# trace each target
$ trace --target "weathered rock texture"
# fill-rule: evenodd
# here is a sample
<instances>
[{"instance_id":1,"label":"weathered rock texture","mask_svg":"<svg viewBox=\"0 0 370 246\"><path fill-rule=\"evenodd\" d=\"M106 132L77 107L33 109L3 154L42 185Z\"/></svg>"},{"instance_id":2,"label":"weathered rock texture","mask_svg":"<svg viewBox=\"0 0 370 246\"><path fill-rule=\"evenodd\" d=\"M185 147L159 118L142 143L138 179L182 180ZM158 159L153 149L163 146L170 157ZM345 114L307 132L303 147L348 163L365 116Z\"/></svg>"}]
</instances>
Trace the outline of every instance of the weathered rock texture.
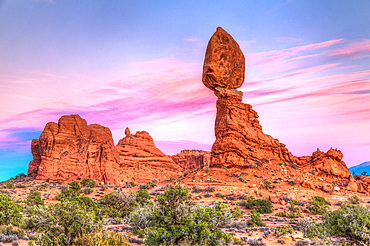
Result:
<instances>
[{"instance_id":1,"label":"weathered rock texture","mask_svg":"<svg viewBox=\"0 0 370 246\"><path fill-rule=\"evenodd\" d=\"M204 167L209 167L211 154L210 152L199 150L182 150L179 154L175 155L172 156L173 161L183 168L184 171L190 171L203 168Z\"/></svg>"},{"instance_id":2,"label":"weathered rock texture","mask_svg":"<svg viewBox=\"0 0 370 246\"><path fill-rule=\"evenodd\" d=\"M128 127L125 131L127 135L125 138L121 139L117 147L114 144L112 137L111 131L107 128L97 124L87 125L86 121L77 115L62 116L57 124L52 122L47 124L39 139L33 139L31 148L34 160L30 162L28 173L35 175L37 179L43 180L62 181L90 178L100 182L115 184L123 184L130 181L139 182L148 181L152 179L162 180L167 177L171 176L176 177L180 175L182 170L170 157L165 155L158 149L154 145L153 140L147 132L138 132L134 135L130 134Z\"/></svg>"},{"instance_id":3,"label":"weathered rock texture","mask_svg":"<svg viewBox=\"0 0 370 246\"><path fill-rule=\"evenodd\" d=\"M294 157L285 147L286 146L270 136L263 133L262 128L259 123L257 114L250 105L242 103L242 92L234 90L242 85L244 81L245 63L245 59L243 54L238 45L229 34L219 27L208 43L204 64L203 77L203 82L207 88L214 90L215 94L218 98L217 103L217 111L215 127L216 140L212 148L211 165L216 166L245 166L258 160L265 159L280 161L299 162L298 158Z\"/></svg>"},{"instance_id":4,"label":"weathered rock texture","mask_svg":"<svg viewBox=\"0 0 370 246\"><path fill-rule=\"evenodd\" d=\"M28 174L36 173L38 179L43 179L58 180L62 181L70 179L82 178L90 178L99 181L117 183L118 179L117 173L119 172L119 156L113 142L111 131L107 128L97 124L87 125L86 121L77 115L62 116L57 123L51 122L47 124L39 139L32 140L32 152L34 159L30 164Z\"/></svg>"},{"instance_id":5,"label":"weathered rock texture","mask_svg":"<svg viewBox=\"0 0 370 246\"><path fill-rule=\"evenodd\" d=\"M343 178L350 178L351 174L342 159L342 152L331 149L327 153L319 152L313 153L312 157L296 157L291 154L285 146L276 139L268 135L263 133L261 125L259 124L257 112L253 110L251 105L242 103L243 93L234 89L241 86L244 81L245 63L243 54L239 47L232 37L221 28L217 28L217 30L208 43L204 64L203 75L203 82L206 87L213 90L218 99L216 104L217 110L215 125L215 132L216 140L212 147L211 160L211 166L248 166L262 160L274 163L280 162L293 163L309 168L314 168L320 173Z\"/></svg>"},{"instance_id":6,"label":"weathered rock texture","mask_svg":"<svg viewBox=\"0 0 370 246\"><path fill-rule=\"evenodd\" d=\"M126 132L126 138L121 139L117 145L121 166L122 173L126 180L133 181L149 181L153 179L168 179L170 176L175 177L179 176L182 172L182 168L171 159L171 157L166 155L157 148L148 132L144 131L136 132L136 135L131 134L127 127Z\"/></svg>"},{"instance_id":7,"label":"weathered rock texture","mask_svg":"<svg viewBox=\"0 0 370 246\"><path fill-rule=\"evenodd\" d=\"M239 46L232 36L225 31L220 27L218 27L208 44L203 67L203 76L202 80L205 86L213 91L217 87L232 89L236 89L242 86L244 81L245 59L243 54Z\"/></svg>"},{"instance_id":8,"label":"weathered rock texture","mask_svg":"<svg viewBox=\"0 0 370 246\"><path fill-rule=\"evenodd\" d=\"M321 151L318 150L313 153L308 163L310 165L319 173L317 174L324 174L332 176L337 176L343 178L349 178L351 177L351 173L344 162L343 160L342 162L343 155L340 150L331 149L325 153Z\"/></svg>"}]
</instances>

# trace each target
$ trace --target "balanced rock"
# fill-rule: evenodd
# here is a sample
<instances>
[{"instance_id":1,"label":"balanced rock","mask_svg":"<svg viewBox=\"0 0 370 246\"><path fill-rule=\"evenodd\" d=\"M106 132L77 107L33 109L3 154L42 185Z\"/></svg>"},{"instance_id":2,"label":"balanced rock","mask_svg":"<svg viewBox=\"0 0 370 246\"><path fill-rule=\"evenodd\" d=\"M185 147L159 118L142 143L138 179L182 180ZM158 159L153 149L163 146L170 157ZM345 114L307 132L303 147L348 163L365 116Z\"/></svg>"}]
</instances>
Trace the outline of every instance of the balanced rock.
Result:
<instances>
[{"instance_id":1,"label":"balanced rock","mask_svg":"<svg viewBox=\"0 0 370 246\"><path fill-rule=\"evenodd\" d=\"M207 48L203 68L203 75L202 80L204 85L209 89L214 90L218 87L230 89L236 89L241 87L244 81L245 65L245 58L239 46L232 36L220 27L218 27L216 32L214 33L209 42Z\"/></svg>"},{"instance_id":2,"label":"balanced rock","mask_svg":"<svg viewBox=\"0 0 370 246\"><path fill-rule=\"evenodd\" d=\"M78 115L62 116L57 123L51 122L46 125L39 139L33 139L31 148L34 159L29 166L28 174L36 174L36 178L42 180L49 179L55 181L60 181L90 178L99 181L117 183L119 170L119 156L113 142L111 131L107 128L100 125L94 124L88 126L85 120Z\"/></svg>"},{"instance_id":3,"label":"balanced rock","mask_svg":"<svg viewBox=\"0 0 370 246\"><path fill-rule=\"evenodd\" d=\"M203 73L203 82L206 87L212 90L218 98L216 106L217 110L215 126L215 130L216 140L212 148L211 161L211 165L238 166L246 166L258 160L267 159L271 161L276 161L299 162L298 158L294 157L285 147L285 145L268 135L264 134L258 120L258 115L249 104L243 104L242 99L243 93L234 89L241 86L244 82L245 62L244 56L238 45L235 41L229 34L219 27L208 43L204 64Z\"/></svg>"},{"instance_id":4,"label":"balanced rock","mask_svg":"<svg viewBox=\"0 0 370 246\"><path fill-rule=\"evenodd\" d=\"M182 150L179 154L175 155L172 156L173 161L179 165L184 171L190 171L198 169L202 169L204 167L209 167L210 163L211 153L206 151L198 150Z\"/></svg>"}]
</instances>

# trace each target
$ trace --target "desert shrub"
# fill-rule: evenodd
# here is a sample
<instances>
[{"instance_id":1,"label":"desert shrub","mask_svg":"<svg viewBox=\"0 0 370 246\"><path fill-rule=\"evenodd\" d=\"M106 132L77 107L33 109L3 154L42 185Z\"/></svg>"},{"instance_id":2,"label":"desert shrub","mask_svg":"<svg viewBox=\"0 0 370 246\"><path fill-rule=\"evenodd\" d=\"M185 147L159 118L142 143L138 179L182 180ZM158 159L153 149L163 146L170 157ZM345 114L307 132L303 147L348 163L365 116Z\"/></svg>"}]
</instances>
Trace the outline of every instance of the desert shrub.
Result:
<instances>
[{"instance_id":1,"label":"desert shrub","mask_svg":"<svg viewBox=\"0 0 370 246\"><path fill-rule=\"evenodd\" d=\"M291 225L286 225L288 226L278 226L275 230L274 235L275 233L275 236L279 237L286 234L294 232L293 231L293 227L292 229Z\"/></svg>"},{"instance_id":2,"label":"desert shrub","mask_svg":"<svg viewBox=\"0 0 370 246\"><path fill-rule=\"evenodd\" d=\"M268 189L272 188L270 187L271 185L271 181L267 180L265 180L263 184L263 188L268 190Z\"/></svg>"},{"instance_id":3,"label":"desert shrub","mask_svg":"<svg viewBox=\"0 0 370 246\"><path fill-rule=\"evenodd\" d=\"M147 184L147 189L150 189L156 187L157 185L155 182L151 181L147 182L146 186Z\"/></svg>"},{"instance_id":4,"label":"desert shrub","mask_svg":"<svg viewBox=\"0 0 370 246\"><path fill-rule=\"evenodd\" d=\"M289 180L288 183L289 184L292 186L294 186L296 184L294 180Z\"/></svg>"},{"instance_id":5,"label":"desert shrub","mask_svg":"<svg viewBox=\"0 0 370 246\"><path fill-rule=\"evenodd\" d=\"M104 230L104 231L88 233L87 234L83 234L75 239L74 246L126 246L130 245L127 237L126 237L122 234L118 232Z\"/></svg>"},{"instance_id":6,"label":"desert shrub","mask_svg":"<svg viewBox=\"0 0 370 246\"><path fill-rule=\"evenodd\" d=\"M287 213L285 212L279 212L275 214L275 216L282 217L287 217Z\"/></svg>"},{"instance_id":7,"label":"desert shrub","mask_svg":"<svg viewBox=\"0 0 370 246\"><path fill-rule=\"evenodd\" d=\"M96 185L96 181L95 181L91 179L83 179L80 183L82 187L94 188Z\"/></svg>"},{"instance_id":8,"label":"desert shrub","mask_svg":"<svg viewBox=\"0 0 370 246\"><path fill-rule=\"evenodd\" d=\"M324 215L328 209L327 202L324 197L318 196L314 196L312 201L311 204L307 205L307 209L311 211L309 212L312 214L319 214Z\"/></svg>"},{"instance_id":9,"label":"desert shrub","mask_svg":"<svg viewBox=\"0 0 370 246\"><path fill-rule=\"evenodd\" d=\"M128 224L132 226L132 229L135 234L139 234L140 236L144 236L149 233L145 230L147 230L151 227L154 226L154 211L156 208L156 204L154 203L150 203L143 206L137 207L134 211L130 213L127 220Z\"/></svg>"},{"instance_id":10,"label":"desert shrub","mask_svg":"<svg viewBox=\"0 0 370 246\"><path fill-rule=\"evenodd\" d=\"M363 202L361 198L356 195L352 195L347 199L346 203L357 205L361 204Z\"/></svg>"},{"instance_id":11,"label":"desert shrub","mask_svg":"<svg viewBox=\"0 0 370 246\"><path fill-rule=\"evenodd\" d=\"M147 185L143 183L144 184L140 184L139 186L139 189L148 189Z\"/></svg>"},{"instance_id":12,"label":"desert shrub","mask_svg":"<svg viewBox=\"0 0 370 246\"><path fill-rule=\"evenodd\" d=\"M254 208L252 211L251 218L248 222L249 227L258 227L265 226L265 225L261 219L260 217L260 213L258 213Z\"/></svg>"},{"instance_id":13,"label":"desert shrub","mask_svg":"<svg viewBox=\"0 0 370 246\"><path fill-rule=\"evenodd\" d=\"M17 241L19 239L18 236L13 234L9 235L0 234L0 242L3 243L9 243ZM2 244L0 245L2 246Z\"/></svg>"},{"instance_id":14,"label":"desert shrub","mask_svg":"<svg viewBox=\"0 0 370 246\"><path fill-rule=\"evenodd\" d=\"M307 235L311 238L319 238L325 241L331 242L335 241L339 241L340 245L370 245L370 209L366 207L361 206L352 204L345 204L339 209L332 212L329 212L323 216L323 223L315 223L310 226L308 230Z\"/></svg>"},{"instance_id":15,"label":"desert shrub","mask_svg":"<svg viewBox=\"0 0 370 246\"><path fill-rule=\"evenodd\" d=\"M192 189L192 191L190 192L195 193L199 193L203 191L203 189L202 188L197 186L193 186Z\"/></svg>"},{"instance_id":16,"label":"desert shrub","mask_svg":"<svg viewBox=\"0 0 370 246\"><path fill-rule=\"evenodd\" d=\"M14 180L12 179L10 179L6 184L6 188L11 189L15 188Z\"/></svg>"},{"instance_id":17,"label":"desert shrub","mask_svg":"<svg viewBox=\"0 0 370 246\"><path fill-rule=\"evenodd\" d=\"M57 200L62 202L63 201L68 201L72 199L74 197L78 197L80 195L80 191L74 190L76 189L68 188L63 190L54 198Z\"/></svg>"},{"instance_id":18,"label":"desert shrub","mask_svg":"<svg viewBox=\"0 0 370 246\"><path fill-rule=\"evenodd\" d=\"M74 197L70 200L73 202L76 202L81 205L82 205L91 210L96 214L94 215L98 215L100 211L100 205L94 201L90 198L85 196L82 196L78 197Z\"/></svg>"},{"instance_id":19,"label":"desert shrub","mask_svg":"<svg viewBox=\"0 0 370 246\"><path fill-rule=\"evenodd\" d=\"M67 184L70 186L69 188L77 192L81 192L81 187L79 183L80 182L71 182Z\"/></svg>"},{"instance_id":20,"label":"desert shrub","mask_svg":"<svg viewBox=\"0 0 370 246\"><path fill-rule=\"evenodd\" d=\"M33 205L35 206L31 206L27 207L24 211L25 217L24 223L22 224L22 228L32 231L37 231L38 229L39 228L43 226L44 221L48 214L47 212L47 208L45 206L39 205Z\"/></svg>"},{"instance_id":21,"label":"desert shrub","mask_svg":"<svg viewBox=\"0 0 370 246\"><path fill-rule=\"evenodd\" d=\"M178 186L174 187L170 187L164 191L164 193L157 196L151 216L152 224L145 240L146 245L219 245L231 241L231 237L219 229L230 222L230 217L228 213L228 209L226 205L222 203L216 203L211 207L204 208L198 206L192 199L187 187Z\"/></svg>"},{"instance_id":22,"label":"desert shrub","mask_svg":"<svg viewBox=\"0 0 370 246\"><path fill-rule=\"evenodd\" d=\"M207 186L204 190L206 192L211 193L215 191L215 187L211 186Z\"/></svg>"},{"instance_id":23,"label":"desert shrub","mask_svg":"<svg viewBox=\"0 0 370 246\"><path fill-rule=\"evenodd\" d=\"M41 197L41 192L36 190L30 190L30 192L28 196L27 197L26 202L27 206L40 205L44 206L45 204Z\"/></svg>"},{"instance_id":24,"label":"desert shrub","mask_svg":"<svg viewBox=\"0 0 370 246\"><path fill-rule=\"evenodd\" d=\"M143 206L150 201L150 195L148 191L147 190L139 189L135 194L136 198L135 199L136 203L138 203L138 205Z\"/></svg>"},{"instance_id":25,"label":"desert shrub","mask_svg":"<svg viewBox=\"0 0 370 246\"><path fill-rule=\"evenodd\" d=\"M23 238L25 235L25 234L24 230L15 228L11 226L0 226L0 234L7 235L15 235L19 238Z\"/></svg>"},{"instance_id":26,"label":"desert shrub","mask_svg":"<svg viewBox=\"0 0 370 246\"><path fill-rule=\"evenodd\" d=\"M93 190L90 188L85 188L84 190L83 188L83 193L86 195L93 193Z\"/></svg>"},{"instance_id":27,"label":"desert shrub","mask_svg":"<svg viewBox=\"0 0 370 246\"><path fill-rule=\"evenodd\" d=\"M238 218L242 217L242 213L238 206L235 206L232 213L232 217L234 218Z\"/></svg>"},{"instance_id":28,"label":"desert shrub","mask_svg":"<svg viewBox=\"0 0 370 246\"><path fill-rule=\"evenodd\" d=\"M20 225L23 221L23 217L21 213L21 206L15 203L9 196L4 194L0 194L0 225L9 225L7 224Z\"/></svg>"},{"instance_id":29,"label":"desert shrub","mask_svg":"<svg viewBox=\"0 0 370 246\"><path fill-rule=\"evenodd\" d=\"M92 210L76 202L68 202L70 201L48 205L42 219L42 224L39 225L38 231L40 232L35 241L37 245L41 245L64 246L73 245L76 238L80 235L93 232L98 228L101 227L101 223Z\"/></svg>"},{"instance_id":30,"label":"desert shrub","mask_svg":"<svg viewBox=\"0 0 370 246\"><path fill-rule=\"evenodd\" d=\"M211 196L211 194L207 192L207 194L206 192L203 196L206 198L212 197Z\"/></svg>"},{"instance_id":31,"label":"desert shrub","mask_svg":"<svg viewBox=\"0 0 370 246\"><path fill-rule=\"evenodd\" d=\"M238 204L239 206L243 206L248 209L254 209L259 213L271 213L273 207L271 201L267 199L256 199L252 196L247 199L249 200L239 202Z\"/></svg>"},{"instance_id":32,"label":"desert shrub","mask_svg":"<svg viewBox=\"0 0 370 246\"><path fill-rule=\"evenodd\" d=\"M220 193L216 193L215 195L216 197L223 198L224 196L224 194Z\"/></svg>"},{"instance_id":33,"label":"desert shrub","mask_svg":"<svg viewBox=\"0 0 370 246\"><path fill-rule=\"evenodd\" d=\"M124 194L122 195L116 192L112 193L110 193L106 195L102 198L100 202L101 206L101 216L106 216L112 218L118 217L122 218L127 216L137 205L136 200L136 195L133 193L129 192L128 194Z\"/></svg>"}]
</instances>

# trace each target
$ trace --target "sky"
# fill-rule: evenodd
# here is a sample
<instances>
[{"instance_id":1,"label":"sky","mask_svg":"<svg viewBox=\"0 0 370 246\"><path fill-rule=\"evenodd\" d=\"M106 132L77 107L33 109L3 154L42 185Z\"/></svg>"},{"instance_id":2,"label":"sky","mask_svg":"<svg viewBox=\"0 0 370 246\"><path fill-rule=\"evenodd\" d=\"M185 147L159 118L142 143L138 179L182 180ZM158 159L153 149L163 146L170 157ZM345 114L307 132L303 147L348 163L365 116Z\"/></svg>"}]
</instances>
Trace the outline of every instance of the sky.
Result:
<instances>
[{"instance_id":1,"label":"sky","mask_svg":"<svg viewBox=\"0 0 370 246\"><path fill-rule=\"evenodd\" d=\"M207 43L218 26L223 27L239 44L246 58L245 82L240 89L244 93L243 102L250 104L258 112L263 131L286 144L289 150L296 156L311 155L318 147L325 152L332 147L342 151L347 166L357 165L370 159L370 1L333 0L267 1L260 0L222 1L215 0L161 1L33 0L0 0L0 181L8 179L22 172L27 174L28 164L32 159L31 140L39 137L47 122L57 122L62 115L78 114L90 124L96 123L110 128L116 144L124 135L124 128L129 127L132 133L144 130L149 132L158 147L166 154L176 154L182 149L197 149L210 150L214 140L214 125L216 110L216 96L201 83L202 69Z\"/></svg>"}]
</instances>

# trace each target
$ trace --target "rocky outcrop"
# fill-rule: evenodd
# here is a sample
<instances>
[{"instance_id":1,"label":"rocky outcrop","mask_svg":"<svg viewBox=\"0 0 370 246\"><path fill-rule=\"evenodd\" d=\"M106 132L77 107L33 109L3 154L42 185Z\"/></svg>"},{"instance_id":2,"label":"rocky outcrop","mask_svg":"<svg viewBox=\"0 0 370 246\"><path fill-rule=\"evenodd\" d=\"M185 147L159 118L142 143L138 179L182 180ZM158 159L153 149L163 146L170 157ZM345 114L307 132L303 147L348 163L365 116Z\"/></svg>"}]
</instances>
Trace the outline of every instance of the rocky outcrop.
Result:
<instances>
[{"instance_id":1,"label":"rocky outcrop","mask_svg":"<svg viewBox=\"0 0 370 246\"><path fill-rule=\"evenodd\" d=\"M180 175L182 170L171 158L163 153L155 147L153 140L147 132L138 132L133 136L128 128L125 129L126 137L120 140L117 146L114 145L111 132L108 128L95 124L87 125L87 122L78 115L62 116L57 123L51 122L47 124L39 139L33 139L31 148L34 159L30 162L29 166L28 175L34 175L38 180L64 181L88 178L98 181L117 185L132 181L137 182L141 182L148 181L153 179L162 180L167 177L176 177Z\"/></svg>"},{"instance_id":2,"label":"rocky outcrop","mask_svg":"<svg viewBox=\"0 0 370 246\"><path fill-rule=\"evenodd\" d=\"M57 123L51 122L46 125L39 139L32 140L32 152L34 159L29 166L29 174L36 174L37 179L48 179L56 181L74 180L78 178L90 178L99 181L114 183L118 183L119 163L119 156L113 142L111 131L107 128L100 125L94 124L88 126L85 120L78 115L62 116Z\"/></svg>"},{"instance_id":3,"label":"rocky outcrop","mask_svg":"<svg viewBox=\"0 0 370 246\"><path fill-rule=\"evenodd\" d=\"M147 181L154 179L168 179L170 176L175 177L179 176L183 170L180 166L171 159L171 157L166 155L157 148L148 132L144 131L138 131L135 135L131 134L128 128L125 131L126 137L120 140L117 145L117 149L119 153L120 165L123 177L127 180L131 180L140 182Z\"/></svg>"},{"instance_id":4,"label":"rocky outcrop","mask_svg":"<svg viewBox=\"0 0 370 246\"><path fill-rule=\"evenodd\" d=\"M172 160L180 166L185 171L190 171L198 169L202 169L204 167L209 167L211 155L211 153L206 151L198 150L182 150L179 154L175 155L172 156Z\"/></svg>"},{"instance_id":5,"label":"rocky outcrop","mask_svg":"<svg viewBox=\"0 0 370 246\"><path fill-rule=\"evenodd\" d=\"M317 174L322 174L339 177L342 178L349 178L351 177L351 173L344 162L342 161L343 155L340 150L331 149L325 153L319 150L316 151L312 154L311 159L307 162L319 173Z\"/></svg>"},{"instance_id":6,"label":"rocky outcrop","mask_svg":"<svg viewBox=\"0 0 370 246\"><path fill-rule=\"evenodd\" d=\"M215 126L215 130L216 140L212 147L211 166L246 166L258 160L267 159L271 161L276 161L299 162L298 158L294 157L285 147L286 146L270 136L263 133L261 125L259 124L257 112L252 109L251 105L242 103L242 92L234 90L243 84L244 80L245 65L244 56L239 47L232 37L221 28L217 28L216 32L209 41L205 57L203 73L203 82L206 87L212 90L218 98L217 103L217 112Z\"/></svg>"}]
</instances>

